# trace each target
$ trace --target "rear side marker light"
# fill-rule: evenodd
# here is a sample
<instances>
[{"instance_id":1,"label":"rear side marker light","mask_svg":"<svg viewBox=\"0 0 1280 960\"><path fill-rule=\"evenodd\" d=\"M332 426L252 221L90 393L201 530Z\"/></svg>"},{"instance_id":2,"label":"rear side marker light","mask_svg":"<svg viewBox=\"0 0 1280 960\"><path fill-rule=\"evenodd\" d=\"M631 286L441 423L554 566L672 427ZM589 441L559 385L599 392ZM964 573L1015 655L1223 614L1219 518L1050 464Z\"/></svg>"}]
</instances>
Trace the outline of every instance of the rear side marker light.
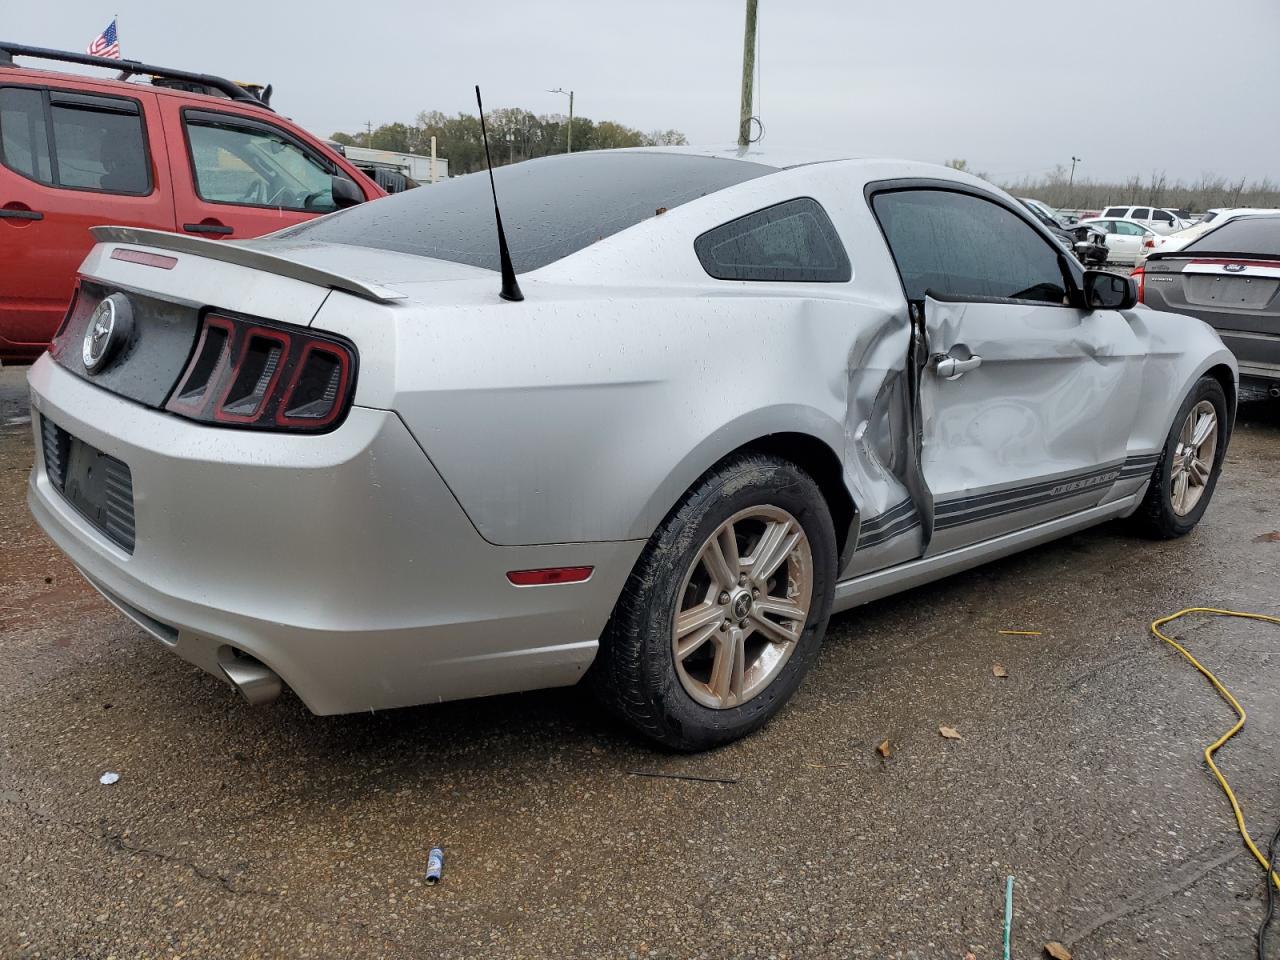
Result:
<instances>
[{"instance_id":1,"label":"rear side marker light","mask_svg":"<svg viewBox=\"0 0 1280 960\"><path fill-rule=\"evenodd\" d=\"M177 258L128 248L117 248L110 255L111 259L170 270L178 263Z\"/></svg>"},{"instance_id":2,"label":"rear side marker light","mask_svg":"<svg viewBox=\"0 0 1280 960\"><path fill-rule=\"evenodd\" d=\"M345 342L299 329L211 313L205 315L192 357L165 407L168 411L202 422L225 426L286 431L319 432L335 427L347 411L353 391L356 363L354 350Z\"/></svg>"},{"instance_id":3,"label":"rear side marker light","mask_svg":"<svg viewBox=\"0 0 1280 960\"><path fill-rule=\"evenodd\" d=\"M584 582L590 578L594 568L590 566L574 566L513 571L506 573L508 581L516 586L533 586Z\"/></svg>"}]
</instances>

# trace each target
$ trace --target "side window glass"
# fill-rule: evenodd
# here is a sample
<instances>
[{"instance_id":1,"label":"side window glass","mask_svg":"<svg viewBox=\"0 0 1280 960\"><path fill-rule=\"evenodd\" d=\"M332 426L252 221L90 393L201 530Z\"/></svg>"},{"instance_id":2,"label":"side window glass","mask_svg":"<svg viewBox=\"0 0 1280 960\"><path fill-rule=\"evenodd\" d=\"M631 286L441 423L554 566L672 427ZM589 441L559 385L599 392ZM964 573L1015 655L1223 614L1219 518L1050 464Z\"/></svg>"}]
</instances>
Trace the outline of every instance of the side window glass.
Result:
<instances>
[{"instance_id":1,"label":"side window glass","mask_svg":"<svg viewBox=\"0 0 1280 960\"><path fill-rule=\"evenodd\" d=\"M1162 210L1153 210L1152 219L1158 221L1171 224L1173 221L1173 217L1169 212Z\"/></svg>"},{"instance_id":2,"label":"side window glass","mask_svg":"<svg viewBox=\"0 0 1280 960\"><path fill-rule=\"evenodd\" d=\"M1134 208L1132 215L1132 219L1139 220L1145 220L1150 219L1151 213L1150 208Z\"/></svg>"},{"instance_id":3,"label":"side window glass","mask_svg":"<svg viewBox=\"0 0 1280 960\"><path fill-rule=\"evenodd\" d=\"M51 185L53 181L49 153L49 142L42 94L35 90L9 87L0 89L0 158L7 167L32 180Z\"/></svg>"},{"instance_id":4,"label":"side window glass","mask_svg":"<svg viewBox=\"0 0 1280 960\"><path fill-rule=\"evenodd\" d=\"M927 292L960 299L969 297L1026 300L1062 305L1067 295L1059 251L1021 218L999 204L966 193L925 189L881 193L874 198L873 205L901 275L909 299L922 299Z\"/></svg>"},{"instance_id":5,"label":"side window glass","mask_svg":"<svg viewBox=\"0 0 1280 960\"><path fill-rule=\"evenodd\" d=\"M1104 217L1123 217L1127 208L1108 208L1103 214Z\"/></svg>"},{"instance_id":6,"label":"side window glass","mask_svg":"<svg viewBox=\"0 0 1280 960\"><path fill-rule=\"evenodd\" d=\"M150 192L150 171L141 118L133 102L123 101L121 109L94 109L85 97L86 104L61 102L55 97L51 105L59 186L115 193L142 195Z\"/></svg>"},{"instance_id":7,"label":"side window glass","mask_svg":"<svg viewBox=\"0 0 1280 960\"><path fill-rule=\"evenodd\" d=\"M331 190L331 172L282 133L276 133L263 125L241 126L230 120L223 122L189 118L185 124L198 191L202 199L210 202L270 207L311 212L328 212L336 209Z\"/></svg>"},{"instance_id":8,"label":"side window glass","mask_svg":"<svg viewBox=\"0 0 1280 960\"><path fill-rule=\"evenodd\" d=\"M1139 224L1131 222L1121 222L1116 224L1119 233L1130 236L1143 236L1147 231Z\"/></svg>"},{"instance_id":9,"label":"side window glass","mask_svg":"<svg viewBox=\"0 0 1280 960\"><path fill-rule=\"evenodd\" d=\"M851 265L834 227L822 207L811 198L798 198L757 211L703 233L695 241L695 251L706 273L717 279L734 280L818 282L845 282L851 278Z\"/></svg>"}]
</instances>

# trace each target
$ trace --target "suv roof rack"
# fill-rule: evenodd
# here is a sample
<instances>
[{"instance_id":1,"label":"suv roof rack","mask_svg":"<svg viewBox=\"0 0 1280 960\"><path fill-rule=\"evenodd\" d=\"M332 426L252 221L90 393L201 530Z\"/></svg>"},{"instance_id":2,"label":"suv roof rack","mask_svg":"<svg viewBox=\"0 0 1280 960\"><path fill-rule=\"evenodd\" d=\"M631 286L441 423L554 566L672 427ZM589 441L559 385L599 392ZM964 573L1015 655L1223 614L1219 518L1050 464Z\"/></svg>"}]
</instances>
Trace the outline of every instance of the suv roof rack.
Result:
<instances>
[{"instance_id":1,"label":"suv roof rack","mask_svg":"<svg viewBox=\"0 0 1280 960\"><path fill-rule=\"evenodd\" d=\"M13 56L20 56L108 68L118 71L117 79L126 80L135 75L144 75L215 90L238 102L252 104L271 111L268 101L271 90L268 86L263 97L257 96L243 86L224 78L157 66L126 59L119 60L0 41L0 67L14 67Z\"/></svg>"}]
</instances>

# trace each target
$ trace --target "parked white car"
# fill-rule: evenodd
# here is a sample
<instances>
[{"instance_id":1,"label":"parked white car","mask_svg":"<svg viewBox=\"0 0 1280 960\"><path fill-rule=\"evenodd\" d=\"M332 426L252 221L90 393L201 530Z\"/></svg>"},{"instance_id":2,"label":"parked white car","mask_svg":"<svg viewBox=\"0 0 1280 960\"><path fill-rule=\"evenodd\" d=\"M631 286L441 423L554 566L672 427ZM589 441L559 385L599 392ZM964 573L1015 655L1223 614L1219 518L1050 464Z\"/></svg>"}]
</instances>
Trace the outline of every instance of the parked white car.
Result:
<instances>
[{"instance_id":1,"label":"parked white car","mask_svg":"<svg viewBox=\"0 0 1280 960\"><path fill-rule=\"evenodd\" d=\"M1144 239L1135 266L1142 266L1148 256L1155 252L1174 252L1180 250L1209 231L1231 220L1243 215L1262 214L1280 214L1280 209L1256 208L1218 208L1207 211L1202 219L1183 229L1165 236L1154 235Z\"/></svg>"},{"instance_id":2,"label":"parked white car","mask_svg":"<svg viewBox=\"0 0 1280 960\"><path fill-rule=\"evenodd\" d=\"M1105 233L1105 241L1108 248L1107 263L1136 264L1142 250L1144 241L1157 235L1139 222L1123 218L1093 218L1079 221L1080 226L1086 225L1096 227Z\"/></svg>"},{"instance_id":3,"label":"parked white car","mask_svg":"<svg viewBox=\"0 0 1280 960\"><path fill-rule=\"evenodd\" d=\"M1136 222L1154 233L1166 235L1185 228L1189 223L1170 209L1145 206L1113 206L1105 209L1099 218L1127 220Z\"/></svg>"}]
</instances>

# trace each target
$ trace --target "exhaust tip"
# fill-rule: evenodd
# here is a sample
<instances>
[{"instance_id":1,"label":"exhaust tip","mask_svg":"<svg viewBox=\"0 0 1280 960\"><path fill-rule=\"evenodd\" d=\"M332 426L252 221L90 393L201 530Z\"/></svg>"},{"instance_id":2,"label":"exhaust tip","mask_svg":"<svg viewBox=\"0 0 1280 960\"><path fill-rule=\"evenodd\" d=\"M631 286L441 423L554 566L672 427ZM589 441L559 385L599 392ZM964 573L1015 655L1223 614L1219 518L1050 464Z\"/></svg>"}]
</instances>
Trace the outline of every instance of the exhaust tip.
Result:
<instances>
[{"instance_id":1,"label":"exhaust tip","mask_svg":"<svg viewBox=\"0 0 1280 960\"><path fill-rule=\"evenodd\" d=\"M259 705L267 703L279 697L283 690L283 681L273 670L255 658L229 647L224 647L219 653L218 661L223 674L230 683L244 698L250 705Z\"/></svg>"}]
</instances>

